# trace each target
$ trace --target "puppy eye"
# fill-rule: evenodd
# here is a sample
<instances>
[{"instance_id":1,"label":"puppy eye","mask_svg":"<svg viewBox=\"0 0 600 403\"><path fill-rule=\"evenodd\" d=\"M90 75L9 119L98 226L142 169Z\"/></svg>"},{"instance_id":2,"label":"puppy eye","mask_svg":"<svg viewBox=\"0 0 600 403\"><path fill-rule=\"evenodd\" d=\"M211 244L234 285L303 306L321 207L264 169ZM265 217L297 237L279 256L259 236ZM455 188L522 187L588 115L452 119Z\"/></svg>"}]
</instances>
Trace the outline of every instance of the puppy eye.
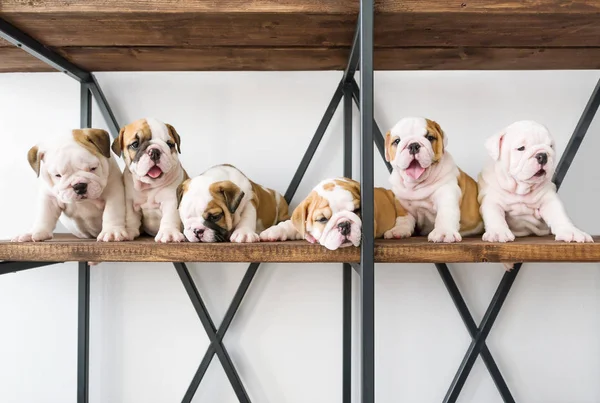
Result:
<instances>
[{"instance_id":1,"label":"puppy eye","mask_svg":"<svg viewBox=\"0 0 600 403\"><path fill-rule=\"evenodd\" d=\"M396 146L400 143L401 139L399 138L395 139L392 143L392 145Z\"/></svg>"},{"instance_id":2,"label":"puppy eye","mask_svg":"<svg viewBox=\"0 0 600 403\"><path fill-rule=\"evenodd\" d=\"M96 171L97 167L92 167L91 169L90 167L90 172L92 172Z\"/></svg>"},{"instance_id":3,"label":"puppy eye","mask_svg":"<svg viewBox=\"0 0 600 403\"><path fill-rule=\"evenodd\" d=\"M171 149L175 147L175 144L173 142L167 141L167 144Z\"/></svg>"},{"instance_id":4,"label":"puppy eye","mask_svg":"<svg viewBox=\"0 0 600 403\"><path fill-rule=\"evenodd\" d=\"M525 150L525 146L522 146L516 149L519 151L524 151Z\"/></svg>"},{"instance_id":5,"label":"puppy eye","mask_svg":"<svg viewBox=\"0 0 600 403\"><path fill-rule=\"evenodd\" d=\"M207 216L207 221L212 222L216 222L220 220L223 217L223 213L218 213L220 214L211 214Z\"/></svg>"},{"instance_id":6,"label":"puppy eye","mask_svg":"<svg viewBox=\"0 0 600 403\"><path fill-rule=\"evenodd\" d=\"M428 141L432 142L437 139L435 138L437 137L428 134L428 135L425 136Z\"/></svg>"},{"instance_id":7,"label":"puppy eye","mask_svg":"<svg viewBox=\"0 0 600 403\"><path fill-rule=\"evenodd\" d=\"M63 176L59 174L56 174L55 177L60 178Z\"/></svg>"},{"instance_id":8,"label":"puppy eye","mask_svg":"<svg viewBox=\"0 0 600 403\"><path fill-rule=\"evenodd\" d=\"M361 212L361 208L359 207L354 210L353 211L354 214L360 215Z\"/></svg>"},{"instance_id":9,"label":"puppy eye","mask_svg":"<svg viewBox=\"0 0 600 403\"><path fill-rule=\"evenodd\" d=\"M139 145L139 142L137 141L135 141L128 146L128 147L133 150L138 149Z\"/></svg>"},{"instance_id":10,"label":"puppy eye","mask_svg":"<svg viewBox=\"0 0 600 403\"><path fill-rule=\"evenodd\" d=\"M322 217L317 220L316 221L320 223L327 223L329 221L326 217Z\"/></svg>"}]
</instances>

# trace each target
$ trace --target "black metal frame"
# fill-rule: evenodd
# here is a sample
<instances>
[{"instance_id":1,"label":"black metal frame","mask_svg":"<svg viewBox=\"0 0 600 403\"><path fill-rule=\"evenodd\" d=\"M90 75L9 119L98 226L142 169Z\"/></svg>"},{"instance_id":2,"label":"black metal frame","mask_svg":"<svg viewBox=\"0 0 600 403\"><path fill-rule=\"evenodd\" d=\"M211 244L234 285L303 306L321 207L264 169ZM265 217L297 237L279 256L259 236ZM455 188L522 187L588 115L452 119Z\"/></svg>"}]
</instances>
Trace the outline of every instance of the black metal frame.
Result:
<instances>
[{"instance_id":1,"label":"black metal frame","mask_svg":"<svg viewBox=\"0 0 600 403\"><path fill-rule=\"evenodd\" d=\"M352 177L352 100L360 111L361 201L364 234L361 249L361 264L343 263L342 273L343 283L343 371L342 394L344 403L351 403L352 353L352 268L360 276L361 356L361 403L375 403L374 315L374 254L373 225L374 147L384 157L384 141L382 133L374 120L373 57L374 0L360 0L360 13L348 63L342 78L292 179L284 197L290 203L342 99L344 107L344 151L343 174ZM504 275L480 325L476 324L446 264L437 262L436 267L472 339L471 343L444 400L451 403L456 401L477 357L481 355L504 402L515 402L485 342L521 267L520 263ZM221 324L217 330L185 263L173 262L174 266L210 340L210 344L181 402L190 403L214 356L218 357L239 401L243 403L250 403L250 399L223 343L223 339L233 320L261 264L256 262L250 264L232 300ZM92 115L92 96L96 101L114 137L118 135L119 125L94 75L76 66L4 20L0 19L0 37L6 40L54 68L65 73L81 83L81 127L91 127ZM79 262L78 325L78 364L77 403L87 403L89 399L89 343L90 267L88 262ZM600 104L600 79L559 162L553 180L559 188ZM0 262L0 275L57 263L53 262ZM361 90L353 77L360 65ZM386 162L389 171L392 167Z\"/></svg>"}]
</instances>

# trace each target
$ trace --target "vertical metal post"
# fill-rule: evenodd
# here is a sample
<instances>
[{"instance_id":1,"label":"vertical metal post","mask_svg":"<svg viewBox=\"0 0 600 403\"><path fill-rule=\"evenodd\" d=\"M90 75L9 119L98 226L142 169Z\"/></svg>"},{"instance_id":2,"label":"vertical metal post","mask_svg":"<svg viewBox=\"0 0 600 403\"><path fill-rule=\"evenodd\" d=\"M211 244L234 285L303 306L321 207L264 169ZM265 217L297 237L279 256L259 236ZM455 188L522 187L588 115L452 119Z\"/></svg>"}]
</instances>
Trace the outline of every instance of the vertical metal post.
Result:
<instances>
[{"instance_id":1,"label":"vertical metal post","mask_svg":"<svg viewBox=\"0 0 600 403\"><path fill-rule=\"evenodd\" d=\"M79 262L78 279L78 343L77 376L77 403L89 403L89 319L90 297L90 268L88 262Z\"/></svg>"},{"instance_id":2,"label":"vertical metal post","mask_svg":"<svg viewBox=\"0 0 600 403\"><path fill-rule=\"evenodd\" d=\"M361 192L362 226L363 236L361 246L361 291L362 343L362 371L361 375L362 397L362 403L374 403L375 394L374 357L375 352L374 343L374 242L374 210L373 121L374 117L373 108L373 83L373 38L374 0L360 0L360 79L361 83L360 100L361 165Z\"/></svg>"},{"instance_id":3,"label":"vertical metal post","mask_svg":"<svg viewBox=\"0 0 600 403\"><path fill-rule=\"evenodd\" d=\"M79 262L78 277L78 318L77 383L77 403L89 403L89 319L90 297L90 268L88 262ZM80 93L80 128L87 128L91 127L92 121L92 102L91 93L87 84L82 83Z\"/></svg>"},{"instance_id":4,"label":"vertical metal post","mask_svg":"<svg viewBox=\"0 0 600 403\"><path fill-rule=\"evenodd\" d=\"M343 399L343 403L351 403L352 399L351 395L352 389L352 266L348 263L344 263L343 266ZM345 177L352 178L352 143L353 139L352 132L352 89L347 83L344 87L344 138L343 142L344 148L343 174Z\"/></svg>"}]
</instances>

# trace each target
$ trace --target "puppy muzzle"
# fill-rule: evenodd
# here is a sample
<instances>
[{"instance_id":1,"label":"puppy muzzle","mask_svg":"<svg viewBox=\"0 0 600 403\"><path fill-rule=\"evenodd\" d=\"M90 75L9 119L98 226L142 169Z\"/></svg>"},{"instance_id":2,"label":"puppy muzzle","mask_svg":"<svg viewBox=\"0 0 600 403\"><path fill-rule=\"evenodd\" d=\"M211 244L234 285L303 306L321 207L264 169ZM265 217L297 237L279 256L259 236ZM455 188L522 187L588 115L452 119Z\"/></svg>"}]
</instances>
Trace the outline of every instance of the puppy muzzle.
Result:
<instances>
[{"instance_id":1,"label":"puppy muzzle","mask_svg":"<svg viewBox=\"0 0 600 403\"><path fill-rule=\"evenodd\" d=\"M335 214L331 217L318 240L320 244L331 250L339 249L339 247L352 246L350 245L358 246L360 245L361 237L362 222L359 216L350 211L343 211Z\"/></svg>"}]
</instances>

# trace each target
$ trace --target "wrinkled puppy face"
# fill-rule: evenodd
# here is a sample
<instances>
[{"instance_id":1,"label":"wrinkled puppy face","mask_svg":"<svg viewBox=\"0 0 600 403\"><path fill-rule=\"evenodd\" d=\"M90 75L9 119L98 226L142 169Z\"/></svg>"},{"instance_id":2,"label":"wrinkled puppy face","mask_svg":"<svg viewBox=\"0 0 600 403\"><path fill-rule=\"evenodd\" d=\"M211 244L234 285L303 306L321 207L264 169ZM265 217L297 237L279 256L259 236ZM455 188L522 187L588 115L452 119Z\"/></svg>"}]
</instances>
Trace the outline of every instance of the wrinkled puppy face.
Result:
<instances>
[{"instance_id":1,"label":"wrinkled puppy face","mask_svg":"<svg viewBox=\"0 0 600 403\"><path fill-rule=\"evenodd\" d=\"M439 125L435 122L428 119L411 117L402 119L387 133L385 149L386 155L386 159L393 167L397 169L405 180L409 182L421 182L427 179L432 165L436 163L442 158L447 141L445 136Z\"/></svg>"},{"instance_id":2,"label":"wrinkled puppy face","mask_svg":"<svg viewBox=\"0 0 600 403\"><path fill-rule=\"evenodd\" d=\"M193 179L184 181L178 188L177 193L180 203L179 210L181 219L184 226L184 234L189 242L221 242L228 241L233 230L234 220L234 214L240 205L245 193L237 185L230 181L211 182L208 178L200 176Z\"/></svg>"},{"instance_id":3,"label":"wrinkled puppy face","mask_svg":"<svg viewBox=\"0 0 600 403\"><path fill-rule=\"evenodd\" d=\"M496 135L487 140L486 147L490 155L504 171L518 183L529 185L543 183L550 181L554 172L555 153L554 148L554 141L546 127L533 121L520 121L512 124Z\"/></svg>"},{"instance_id":4,"label":"wrinkled puppy face","mask_svg":"<svg viewBox=\"0 0 600 403\"><path fill-rule=\"evenodd\" d=\"M118 137L113 143L112 148L116 155L122 155L128 168L136 178L145 183L154 186L159 186L170 179L170 173L174 174L179 163L178 156L180 152L180 137L174 128L155 119L148 118L138 120L122 128Z\"/></svg>"},{"instance_id":5,"label":"wrinkled puppy face","mask_svg":"<svg viewBox=\"0 0 600 403\"><path fill-rule=\"evenodd\" d=\"M360 246L362 222L359 216L360 212L360 187L358 183L352 180L344 178L326 180L321 182L295 210L292 215L292 224L305 239L312 243L318 243L331 250L351 245Z\"/></svg>"},{"instance_id":6,"label":"wrinkled puppy face","mask_svg":"<svg viewBox=\"0 0 600 403\"><path fill-rule=\"evenodd\" d=\"M98 129L73 130L69 138L52 147L47 148L35 146L29 150L28 161L36 173L44 182L61 203L70 203L82 200L94 200L99 198L106 186L109 174L110 138L106 131Z\"/></svg>"}]
</instances>

